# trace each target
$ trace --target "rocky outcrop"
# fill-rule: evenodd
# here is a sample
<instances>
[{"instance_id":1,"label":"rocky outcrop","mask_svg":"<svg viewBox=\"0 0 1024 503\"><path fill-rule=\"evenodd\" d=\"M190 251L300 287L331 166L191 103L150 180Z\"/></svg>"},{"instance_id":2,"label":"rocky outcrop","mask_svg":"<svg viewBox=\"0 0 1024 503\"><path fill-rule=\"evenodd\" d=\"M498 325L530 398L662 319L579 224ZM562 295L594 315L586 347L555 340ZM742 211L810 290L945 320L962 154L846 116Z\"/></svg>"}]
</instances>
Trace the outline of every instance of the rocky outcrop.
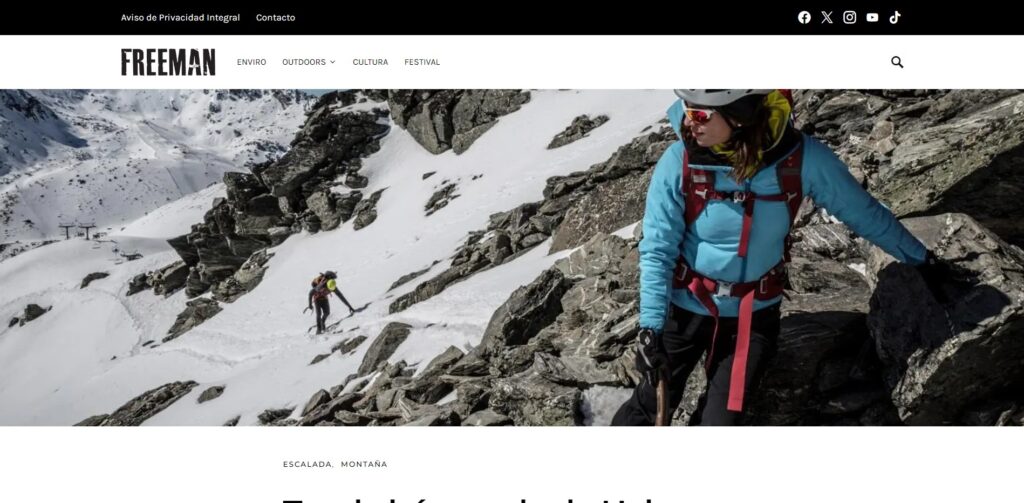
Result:
<instances>
[{"instance_id":1,"label":"rocky outcrop","mask_svg":"<svg viewBox=\"0 0 1024 503\"><path fill-rule=\"evenodd\" d=\"M590 132L610 120L605 114L592 119L587 115L582 115L575 118L569 126L554 137L547 147L549 149L555 149L567 145L585 137Z\"/></svg>"},{"instance_id":2,"label":"rocky outcrop","mask_svg":"<svg viewBox=\"0 0 1024 503\"><path fill-rule=\"evenodd\" d=\"M582 244L592 236L594 232L611 232L642 219L646 196L646 189L650 182L651 171L634 173L601 185L580 197L568 210L554 234L551 248L552 252L573 248Z\"/></svg>"},{"instance_id":3,"label":"rocky outcrop","mask_svg":"<svg viewBox=\"0 0 1024 503\"><path fill-rule=\"evenodd\" d=\"M267 263L275 254L262 250L255 253L230 277L214 286L211 296L217 301L229 303L233 302L259 285L267 268Z\"/></svg>"},{"instance_id":4,"label":"rocky outcrop","mask_svg":"<svg viewBox=\"0 0 1024 503\"><path fill-rule=\"evenodd\" d=\"M554 321L563 309L561 298L570 286L562 272L556 269L548 269L534 282L516 290L510 297L493 315L485 331L481 342L474 351L478 357L489 357L508 347L525 345L545 327Z\"/></svg>"},{"instance_id":5,"label":"rocky outcrop","mask_svg":"<svg viewBox=\"0 0 1024 503\"><path fill-rule=\"evenodd\" d=\"M19 326L23 326L27 323L31 322L45 314L51 310L52 306L44 308L36 304L28 304L25 308L22 316L18 320Z\"/></svg>"},{"instance_id":6,"label":"rocky outcrop","mask_svg":"<svg viewBox=\"0 0 1024 503\"><path fill-rule=\"evenodd\" d=\"M346 185L350 188L366 187L367 179L358 173L362 165L361 159L379 150L379 139L388 133L387 110L383 105L370 111L349 110L345 107L370 96L357 91L327 93L316 104L285 155L279 159L253 167L252 173L231 172L225 175L226 198L216 199L202 221L187 234L168 241L188 267L186 294L193 298L211 290L219 301L231 302L252 289L262 277L264 259L253 254L281 243L291 234L305 230L311 232L333 229L353 216L363 195L358 191L336 192L332 189ZM129 289L136 292L140 284Z\"/></svg>"},{"instance_id":7,"label":"rocky outcrop","mask_svg":"<svg viewBox=\"0 0 1024 503\"><path fill-rule=\"evenodd\" d=\"M371 344L367 351L357 372L360 376L368 374L376 369L380 363L386 361L409 335L411 326L397 322L393 322L388 324Z\"/></svg>"},{"instance_id":8,"label":"rocky outcrop","mask_svg":"<svg viewBox=\"0 0 1024 503\"><path fill-rule=\"evenodd\" d=\"M111 414L91 417L77 424L85 426L138 426L165 409L179 399L187 394L199 384L194 381L169 383L144 393L126 403Z\"/></svg>"},{"instance_id":9,"label":"rocky outcrop","mask_svg":"<svg viewBox=\"0 0 1024 503\"><path fill-rule=\"evenodd\" d=\"M446 396L454 390L453 384L440 379L448 370L464 356L463 351L451 345L447 350L430 361L422 372L407 386L403 389L405 396L414 401L424 404L434 404Z\"/></svg>"},{"instance_id":10,"label":"rocky outcrop","mask_svg":"<svg viewBox=\"0 0 1024 503\"><path fill-rule=\"evenodd\" d=\"M148 273L140 273L132 278L129 283L126 295L130 296L145 290L151 288L148 279Z\"/></svg>"},{"instance_id":11,"label":"rocky outcrop","mask_svg":"<svg viewBox=\"0 0 1024 503\"><path fill-rule=\"evenodd\" d=\"M15 326L15 325L22 326L36 319L45 314L52 309L52 306L44 308L36 304L27 304L21 317L14 317L9 321L8 326L9 328Z\"/></svg>"},{"instance_id":12,"label":"rocky outcrop","mask_svg":"<svg viewBox=\"0 0 1024 503\"><path fill-rule=\"evenodd\" d=\"M376 205L385 189L380 189L358 203L353 210L354 215L353 230L359 230L373 223L377 217L377 212Z\"/></svg>"},{"instance_id":13,"label":"rocky outcrop","mask_svg":"<svg viewBox=\"0 0 1024 503\"><path fill-rule=\"evenodd\" d=\"M185 310L178 315L167 336L163 338L162 342L167 342L174 339L211 318L222 310L222 309L216 301L205 298L199 298L188 302Z\"/></svg>"},{"instance_id":14,"label":"rocky outcrop","mask_svg":"<svg viewBox=\"0 0 1024 503\"><path fill-rule=\"evenodd\" d=\"M136 275L130 280L126 294L128 297L144 290L152 289L154 294L168 297L188 284L189 277L192 273L189 265L183 261L177 261L160 269Z\"/></svg>"},{"instance_id":15,"label":"rocky outcrop","mask_svg":"<svg viewBox=\"0 0 1024 503\"><path fill-rule=\"evenodd\" d=\"M1019 246L1024 245L1024 230L1016 221L1024 191L1024 176L1018 168L1024 148L1024 111L1020 104L1024 94L1016 90L878 90L874 91L814 90L796 92L798 124L836 149L839 157L850 165L851 172L899 216L910 216L956 212L968 214L1004 239Z\"/></svg>"},{"instance_id":16,"label":"rocky outcrop","mask_svg":"<svg viewBox=\"0 0 1024 503\"><path fill-rule=\"evenodd\" d=\"M160 295L169 296L185 286L189 273L189 266L183 261L178 261L150 274L147 280L148 284L153 288L153 294Z\"/></svg>"},{"instance_id":17,"label":"rocky outcrop","mask_svg":"<svg viewBox=\"0 0 1024 503\"><path fill-rule=\"evenodd\" d=\"M518 90L391 90L388 97L388 103L394 122L411 134L420 145L433 154L439 154L451 149L457 154L463 153L502 116L514 112L530 99L529 93Z\"/></svg>"},{"instance_id":18,"label":"rocky outcrop","mask_svg":"<svg viewBox=\"0 0 1024 503\"><path fill-rule=\"evenodd\" d=\"M94 273L90 273L82 280L80 288L83 289L87 287L91 283L96 280L105 278L109 276L109 273L103 272L98 272Z\"/></svg>"},{"instance_id":19,"label":"rocky outcrop","mask_svg":"<svg viewBox=\"0 0 1024 503\"><path fill-rule=\"evenodd\" d=\"M896 263L880 250L871 250L868 265L869 276L874 286L869 324L879 355L886 366L886 380L902 421L908 424L939 424L962 423L967 409L980 403L1016 394L1024 385L1024 328L1024 251L1010 245L969 217L958 213L904 220L908 228L955 270L943 285L942 298L936 300L913 268Z\"/></svg>"},{"instance_id":20,"label":"rocky outcrop","mask_svg":"<svg viewBox=\"0 0 1024 503\"><path fill-rule=\"evenodd\" d=\"M346 355L353 351L364 342L368 338L364 335L360 335L348 338L347 338L331 347L330 353L316 355L309 365L314 365L326 359L335 353L339 353ZM356 377L354 373L352 377Z\"/></svg>"},{"instance_id":21,"label":"rocky outcrop","mask_svg":"<svg viewBox=\"0 0 1024 503\"><path fill-rule=\"evenodd\" d=\"M303 418L298 424L305 426L315 425L325 422L330 423L336 420L342 423L349 422L360 422L358 418L348 418L343 413L354 414L354 404L362 399L363 395L356 393L348 393L332 397L327 395L328 400L324 401L324 395L321 389L311 397L303 413ZM310 404L318 404L310 408ZM340 413L342 418L338 419Z\"/></svg>"},{"instance_id":22,"label":"rocky outcrop","mask_svg":"<svg viewBox=\"0 0 1024 503\"><path fill-rule=\"evenodd\" d=\"M339 205L340 196L328 191L322 190L313 193L306 198L306 204L310 212L318 218L321 226L321 230L327 231L335 229L343 220ZM361 193L357 191L352 192L360 197ZM347 216L351 218L351 211Z\"/></svg>"},{"instance_id":23,"label":"rocky outcrop","mask_svg":"<svg viewBox=\"0 0 1024 503\"><path fill-rule=\"evenodd\" d=\"M379 149L377 139L388 132L387 124L377 119L385 116L387 111L382 108L373 113L363 112L336 113L337 102L352 92L338 92L324 95L311 112L305 124L291 144L291 149L278 161L254 169L254 173L275 197L288 197L302 190L303 186L313 187L306 182L331 179L336 176L349 174L348 167L353 161Z\"/></svg>"},{"instance_id":24,"label":"rocky outcrop","mask_svg":"<svg viewBox=\"0 0 1024 503\"><path fill-rule=\"evenodd\" d=\"M459 197L459 194L455 193L458 185L445 181L440 189L434 192L425 205L424 209L428 217L446 206L451 201Z\"/></svg>"},{"instance_id":25,"label":"rocky outcrop","mask_svg":"<svg viewBox=\"0 0 1024 503\"><path fill-rule=\"evenodd\" d=\"M321 389L314 394L307 402L307 403L303 409L302 415L305 416L311 413L318 407L330 401L332 396L326 391Z\"/></svg>"},{"instance_id":26,"label":"rocky outcrop","mask_svg":"<svg viewBox=\"0 0 1024 503\"><path fill-rule=\"evenodd\" d=\"M197 402L201 404L206 402L217 398L222 395L226 387L222 385L220 386L213 386L208 388L201 393L197 400Z\"/></svg>"},{"instance_id":27,"label":"rocky outcrop","mask_svg":"<svg viewBox=\"0 0 1024 503\"><path fill-rule=\"evenodd\" d=\"M291 408L283 408L281 409L268 409L258 415L258 420L261 425L273 425L271 426L288 425L290 424L287 419L295 409Z\"/></svg>"}]
</instances>

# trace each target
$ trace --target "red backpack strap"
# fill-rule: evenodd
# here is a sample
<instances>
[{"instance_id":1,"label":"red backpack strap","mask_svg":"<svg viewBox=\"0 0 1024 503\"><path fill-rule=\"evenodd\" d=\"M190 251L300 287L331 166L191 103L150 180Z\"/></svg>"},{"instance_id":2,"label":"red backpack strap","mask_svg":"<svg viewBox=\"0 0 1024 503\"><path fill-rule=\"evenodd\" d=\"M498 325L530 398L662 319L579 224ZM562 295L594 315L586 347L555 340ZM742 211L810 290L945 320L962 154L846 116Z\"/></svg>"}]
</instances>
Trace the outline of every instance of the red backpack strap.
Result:
<instances>
[{"instance_id":1,"label":"red backpack strap","mask_svg":"<svg viewBox=\"0 0 1024 503\"><path fill-rule=\"evenodd\" d=\"M710 194L714 193L715 176L713 171L694 169L689 165L688 153L684 150L682 172L682 192L685 204L685 212L684 217L687 225L691 225L705 208Z\"/></svg>"},{"instance_id":2,"label":"red backpack strap","mask_svg":"<svg viewBox=\"0 0 1024 503\"><path fill-rule=\"evenodd\" d=\"M776 172L781 193L786 196L785 202L789 213L789 228L791 233L803 199L802 184L802 174L803 143L801 140L792 153L778 164ZM791 236L787 234L784 250L784 259L787 264L790 260Z\"/></svg>"},{"instance_id":3,"label":"red backpack strap","mask_svg":"<svg viewBox=\"0 0 1024 503\"><path fill-rule=\"evenodd\" d=\"M688 152L684 148L682 163L682 171L681 190L685 205L684 212L684 220L687 226L691 225L706 207L709 187L713 190L714 186L714 175L711 171L690 169ZM685 280L687 276L688 268L682 255L680 255L677 261L676 269L673 280L673 288L686 288Z\"/></svg>"}]
</instances>

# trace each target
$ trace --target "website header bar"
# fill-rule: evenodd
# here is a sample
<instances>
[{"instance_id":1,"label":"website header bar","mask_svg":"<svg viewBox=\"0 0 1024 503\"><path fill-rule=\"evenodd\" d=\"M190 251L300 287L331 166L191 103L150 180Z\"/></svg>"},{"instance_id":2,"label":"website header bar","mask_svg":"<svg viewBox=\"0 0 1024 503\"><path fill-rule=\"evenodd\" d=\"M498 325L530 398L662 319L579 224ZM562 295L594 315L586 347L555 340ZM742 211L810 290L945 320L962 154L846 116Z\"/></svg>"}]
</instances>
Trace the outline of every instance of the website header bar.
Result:
<instances>
[{"instance_id":1,"label":"website header bar","mask_svg":"<svg viewBox=\"0 0 1024 503\"><path fill-rule=\"evenodd\" d=\"M1020 37L774 37L640 36L618 37L582 36L478 37L444 36L401 36L384 38L363 36L231 37L225 38L165 36L47 37L5 37L0 55L7 88L439 88L604 88L637 89L689 87L729 88L740 82L750 86L809 88L1011 88L1024 87L1024 71L1007 58L1024 48ZM741 65L721 55L734 53L756 46L776 56L744 59Z\"/></svg>"}]
</instances>

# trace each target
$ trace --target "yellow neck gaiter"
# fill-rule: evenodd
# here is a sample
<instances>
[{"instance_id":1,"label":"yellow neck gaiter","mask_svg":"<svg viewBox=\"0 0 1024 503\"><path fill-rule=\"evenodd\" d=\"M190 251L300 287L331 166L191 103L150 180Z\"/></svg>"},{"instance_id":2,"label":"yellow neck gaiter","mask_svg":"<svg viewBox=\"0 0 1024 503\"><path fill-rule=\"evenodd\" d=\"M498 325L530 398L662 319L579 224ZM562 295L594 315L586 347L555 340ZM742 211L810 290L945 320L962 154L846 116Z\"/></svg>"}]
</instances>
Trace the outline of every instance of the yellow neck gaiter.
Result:
<instances>
[{"instance_id":1,"label":"yellow neck gaiter","mask_svg":"<svg viewBox=\"0 0 1024 503\"><path fill-rule=\"evenodd\" d=\"M765 96L765 105L769 112L769 134L767 150L772 148L781 140L789 121L792 108L785 96L780 91L776 90ZM734 171L738 171L736 178L740 180L748 179L753 176L761 165L764 152L757 153L756 160L753 164L740 168L734 166ZM712 151L727 158L732 159L735 153L731 141L710 147Z\"/></svg>"}]
</instances>

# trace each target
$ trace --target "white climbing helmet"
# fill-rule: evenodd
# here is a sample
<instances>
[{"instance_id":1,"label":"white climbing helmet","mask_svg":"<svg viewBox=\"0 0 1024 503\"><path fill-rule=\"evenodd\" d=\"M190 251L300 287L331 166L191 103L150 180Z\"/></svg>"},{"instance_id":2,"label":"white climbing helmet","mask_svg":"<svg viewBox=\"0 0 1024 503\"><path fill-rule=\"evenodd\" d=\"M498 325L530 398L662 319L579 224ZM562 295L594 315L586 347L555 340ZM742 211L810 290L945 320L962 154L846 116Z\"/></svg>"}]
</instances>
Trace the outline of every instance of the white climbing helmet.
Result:
<instances>
[{"instance_id":1,"label":"white climbing helmet","mask_svg":"<svg viewBox=\"0 0 1024 503\"><path fill-rule=\"evenodd\" d=\"M757 95L766 95L772 92L772 89L674 89L675 94L689 104L711 107L719 107L727 105L736 101L746 96Z\"/></svg>"}]
</instances>

